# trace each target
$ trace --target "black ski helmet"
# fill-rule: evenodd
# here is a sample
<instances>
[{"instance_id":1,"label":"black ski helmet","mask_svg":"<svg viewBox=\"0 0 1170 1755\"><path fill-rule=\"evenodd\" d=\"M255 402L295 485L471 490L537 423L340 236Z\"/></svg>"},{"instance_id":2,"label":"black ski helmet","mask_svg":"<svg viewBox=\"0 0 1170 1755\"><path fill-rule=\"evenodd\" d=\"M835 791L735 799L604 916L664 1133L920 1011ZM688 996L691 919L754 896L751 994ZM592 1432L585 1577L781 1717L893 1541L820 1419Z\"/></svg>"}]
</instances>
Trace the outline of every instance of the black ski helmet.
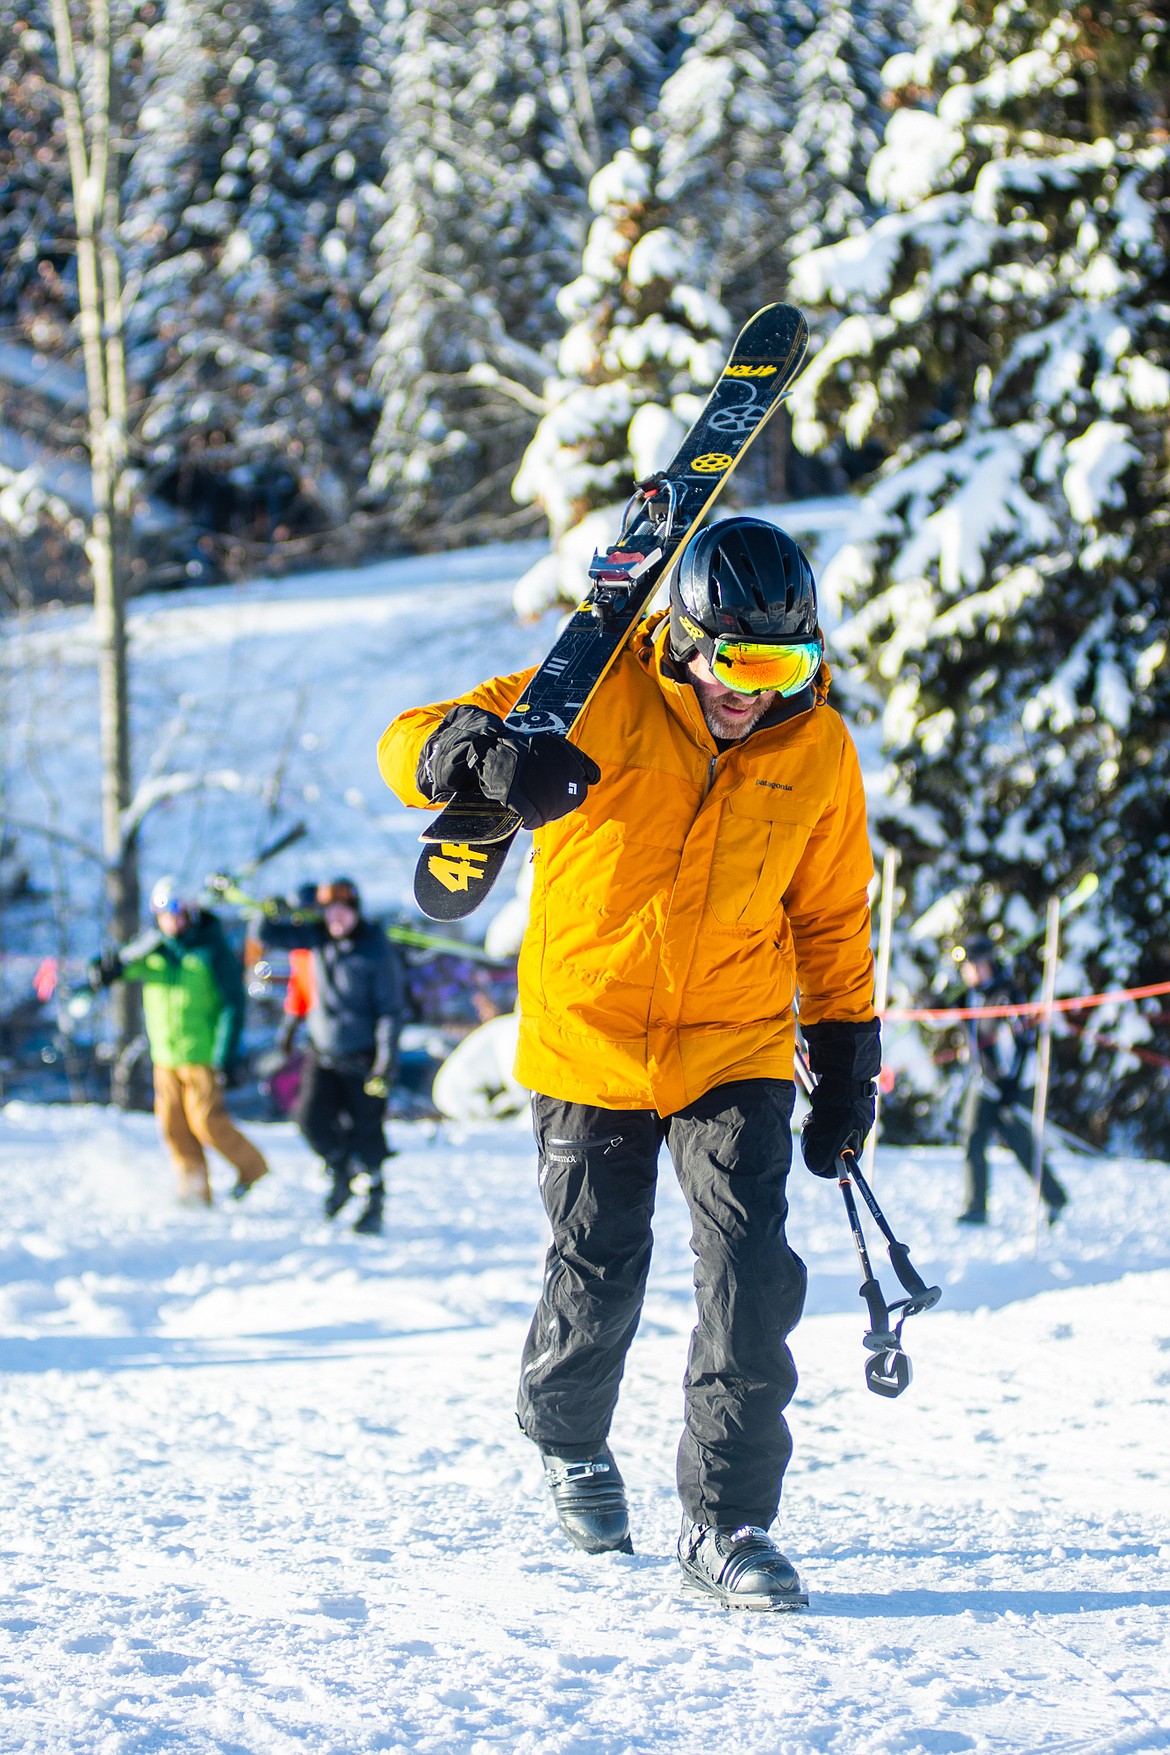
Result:
<instances>
[{"instance_id":1,"label":"black ski helmet","mask_svg":"<svg viewBox=\"0 0 1170 1755\"><path fill-rule=\"evenodd\" d=\"M737 515L702 529L686 546L671 580L670 599L671 652L682 662L711 642L721 639L783 644L819 639L815 578L808 558L790 534L759 518Z\"/></svg>"}]
</instances>

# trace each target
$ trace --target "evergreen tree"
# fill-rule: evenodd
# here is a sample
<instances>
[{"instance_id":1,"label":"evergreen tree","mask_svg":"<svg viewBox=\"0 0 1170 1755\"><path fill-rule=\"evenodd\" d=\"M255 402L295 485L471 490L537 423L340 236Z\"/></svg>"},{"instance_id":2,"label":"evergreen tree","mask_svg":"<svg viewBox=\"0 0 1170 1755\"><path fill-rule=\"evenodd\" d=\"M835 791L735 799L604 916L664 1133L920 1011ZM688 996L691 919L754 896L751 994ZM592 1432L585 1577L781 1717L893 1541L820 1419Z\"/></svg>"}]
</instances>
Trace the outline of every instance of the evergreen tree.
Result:
<instances>
[{"instance_id":1,"label":"evergreen tree","mask_svg":"<svg viewBox=\"0 0 1170 1755\"><path fill-rule=\"evenodd\" d=\"M787 194L781 156L791 109L791 46L784 15L772 0L748 0L734 8L709 0L685 26L688 43L678 68L663 84L652 128L661 145L661 188L685 234L708 250L714 282L731 294L744 316L779 295L785 257Z\"/></svg>"},{"instance_id":2,"label":"evergreen tree","mask_svg":"<svg viewBox=\"0 0 1170 1755\"><path fill-rule=\"evenodd\" d=\"M908 0L798 0L781 8L772 0L745 0L732 7L710 0L684 26L690 43L677 70L663 86L653 126L662 146L662 185L681 231L707 253L709 283L741 321L764 304L785 297L790 264L806 250L845 233L874 209L865 192L865 171L882 134L880 66L904 37ZM792 486L787 414L782 411L747 458L741 485L754 498L786 497ZM824 464L802 476L824 477Z\"/></svg>"},{"instance_id":3,"label":"evergreen tree","mask_svg":"<svg viewBox=\"0 0 1170 1755\"><path fill-rule=\"evenodd\" d=\"M702 404L700 392L712 386L721 369L731 323L720 303L694 283L695 252L668 223L669 213L658 192L658 156L647 128L642 128L589 183L589 203L594 214L579 274L557 297L558 310L570 325L560 345L557 374L544 385L547 408L523 460L512 491L522 503L537 502L547 515L555 545L593 514L604 514L589 524L588 539L613 525L633 483L665 465ZM575 541L522 597L526 609L539 608L539 594L554 584L566 602L581 596L580 546Z\"/></svg>"},{"instance_id":4,"label":"evergreen tree","mask_svg":"<svg viewBox=\"0 0 1170 1755\"><path fill-rule=\"evenodd\" d=\"M138 130L125 191L127 265L139 289L128 319L129 365L142 397L140 428L144 459L201 521L220 529L238 504L251 509L246 532L257 540L346 523L363 482L372 420L368 377L372 347L360 300L368 275L369 242L379 216L377 187L384 124L377 98L357 78L364 28L353 7L311 5L308 0L172 0L145 39L138 99Z\"/></svg>"},{"instance_id":5,"label":"evergreen tree","mask_svg":"<svg viewBox=\"0 0 1170 1755\"><path fill-rule=\"evenodd\" d=\"M1062 984L1076 992L1170 979L1170 846L1165 801L1170 773L1170 679L1166 659L1170 540L1168 485L1170 186L1166 99L1170 86L1170 20L1140 0L1120 0L1106 10L931 0L920 47L887 68L897 107L871 172L871 193L891 209L862 235L804 258L794 280L800 293L845 315L795 397L797 442L812 449L838 431L856 445L873 436L892 452L829 579L854 614L840 634L878 705L899 781L886 806L887 831L904 848L916 912L936 898L934 943L977 925L1027 936L1052 893L1067 891L1088 868L1101 874L1097 900L1069 925ZM1064 1060L1063 1099L1083 1120L1125 1117L1144 1144L1168 1149L1166 1076L1098 1054L1081 1067ZM1156 1029L1145 1007L1127 1006L1120 1016L1094 1012L1086 1033L1137 1043Z\"/></svg>"},{"instance_id":6,"label":"evergreen tree","mask_svg":"<svg viewBox=\"0 0 1170 1755\"><path fill-rule=\"evenodd\" d=\"M506 491L507 457L521 447L531 426L542 365L537 350L549 313L548 270L557 261L556 180L544 166L545 147L555 127L534 76L538 60L528 6L470 14L453 0L389 1L385 35L392 74L383 196L388 217L376 240L378 267L370 292L379 338L374 381L382 403L370 479L372 495L386 500L392 521L408 540L442 520L443 541L458 540L482 509L495 510ZM500 377L517 388L517 397L498 390Z\"/></svg>"},{"instance_id":7,"label":"evergreen tree","mask_svg":"<svg viewBox=\"0 0 1170 1755\"><path fill-rule=\"evenodd\" d=\"M434 530L445 543L508 527L501 514L517 457L533 434L558 322L553 300L581 253L587 181L651 106L678 37L678 0L650 12L629 0L516 0L508 8L468 11L453 0L388 0L384 33L392 90L384 187L387 221L379 236L377 274L372 290L380 339L375 380L382 402L370 487L408 541ZM512 522L530 523L530 515L512 513Z\"/></svg>"},{"instance_id":8,"label":"evergreen tree","mask_svg":"<svg viewBox=\"0 0 1170 1755\"><path fill-rule=\"evenodd\" d=\"M884 123L882 68L891 56L910 40L910 0L811 0L807 6L787 15L803 27L792 57L788 119L781 139L779 166L786 207L786 242L790 261L857 228L859 222L874 212L865 186L869 166L881 142Z\"/></svg>"},{"instance_id":9,"label":"evergreen tree","mask_svg":"<svg viewBox=\"0 0 1170 1755\"><path fill-rule=\"evenodd\" d=\"M47 0L2 0L0 14L0 322L27 341L48 350L64 339L59 312L64 296L63 278L71 271L71 251L62 233L61 215L69 203L69 172L60 120Z\"/></svg>"}]
</instances>

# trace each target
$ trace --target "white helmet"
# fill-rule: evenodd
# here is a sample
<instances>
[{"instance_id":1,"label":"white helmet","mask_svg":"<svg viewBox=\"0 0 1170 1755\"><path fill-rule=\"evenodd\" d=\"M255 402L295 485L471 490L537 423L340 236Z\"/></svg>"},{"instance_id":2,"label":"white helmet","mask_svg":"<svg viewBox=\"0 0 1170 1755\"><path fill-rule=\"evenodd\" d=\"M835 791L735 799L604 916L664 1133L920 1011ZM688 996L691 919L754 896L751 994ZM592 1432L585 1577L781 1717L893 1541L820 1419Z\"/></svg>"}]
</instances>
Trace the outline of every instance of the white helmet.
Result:
<instances>
[{"instance_id":1,"label":"white helmet","mask_svg":"<svg viewBox=\"0 0 1170 1755\"><path fill-rule=\"evenodd\" d=\"M156 915L166 913L172 914L191 913L194 906L184 892L179 879L171 873L158 879L151 890L150 901L151 912Z\"/></svg>"}]
</instances>

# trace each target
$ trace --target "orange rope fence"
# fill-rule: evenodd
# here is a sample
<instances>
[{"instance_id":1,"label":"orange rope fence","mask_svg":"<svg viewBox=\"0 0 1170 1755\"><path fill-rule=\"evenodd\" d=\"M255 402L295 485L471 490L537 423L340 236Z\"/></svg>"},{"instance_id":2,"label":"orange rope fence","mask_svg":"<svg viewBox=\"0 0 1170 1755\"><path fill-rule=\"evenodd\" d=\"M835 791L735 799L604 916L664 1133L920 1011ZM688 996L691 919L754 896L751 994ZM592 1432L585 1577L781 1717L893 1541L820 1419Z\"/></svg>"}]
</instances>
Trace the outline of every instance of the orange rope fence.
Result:
<instances>
[{"instance_id":1,"label":"orange rope fence","mask_svg":"<svg viewBox=\"0 0 1170 1755\"><path fill-rule=\"evenodd\" d=\"M917 1008L887 1007L881 1016L890 1021L917 1021L947 1024L973 1019L1037 1016L1049 1009L1041 1000L1017 1004L979 1007ZM1170 981L1146 986L1075 998L1062 998L1052 1001L1052 1011L1075 1011L1130 1000L1170 994Z\"/></svg>"}]
</instances>

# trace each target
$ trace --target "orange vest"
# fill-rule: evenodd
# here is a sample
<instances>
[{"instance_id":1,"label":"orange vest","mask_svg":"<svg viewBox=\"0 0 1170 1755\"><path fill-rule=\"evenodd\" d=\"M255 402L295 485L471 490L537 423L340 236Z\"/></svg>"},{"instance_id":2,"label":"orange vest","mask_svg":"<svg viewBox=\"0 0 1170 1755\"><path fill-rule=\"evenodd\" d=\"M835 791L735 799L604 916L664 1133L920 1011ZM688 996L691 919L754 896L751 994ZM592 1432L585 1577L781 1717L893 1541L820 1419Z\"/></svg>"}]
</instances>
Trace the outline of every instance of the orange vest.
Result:
<instances>
[{"instance_id":1,"label":"orange vest","mask_svg":"<svg viewBox=\"0 0 1170 1755\"><path fill-rule=\"evenodd\" d=\"M307 948L293 948L288 953L290 967L283 1008L286 1015L302 1018L307 1016L317 1003L316 981L312 950Z\"/></svg>"},{"instance_id":2,"label":"orange vest","mask_svg":"<svg viewBox=\"0 0 1170 1755\"><path fill-rule=\"evenodd\" d=\"M559 1099L616 1109L652 1109L667 1116L731 1079L793 1077L794 994L804 1022L873 1019L868 890L873 871L858 756L841 719L824 701L783 725L758 731L721 753L706 726L695 691L664 672L665 625L660 615L636 627L572 734L603 770L581 808L534 834L534 893L519 966L521 1024L515 1075L526 1087ZM379 740L379 766L386 782L406 804L430 806L414 782L422 745L456 702L448 701L400 714ZM486 682L459 700L506 715L533 672Z\"/></svg>"}]
</instances>

